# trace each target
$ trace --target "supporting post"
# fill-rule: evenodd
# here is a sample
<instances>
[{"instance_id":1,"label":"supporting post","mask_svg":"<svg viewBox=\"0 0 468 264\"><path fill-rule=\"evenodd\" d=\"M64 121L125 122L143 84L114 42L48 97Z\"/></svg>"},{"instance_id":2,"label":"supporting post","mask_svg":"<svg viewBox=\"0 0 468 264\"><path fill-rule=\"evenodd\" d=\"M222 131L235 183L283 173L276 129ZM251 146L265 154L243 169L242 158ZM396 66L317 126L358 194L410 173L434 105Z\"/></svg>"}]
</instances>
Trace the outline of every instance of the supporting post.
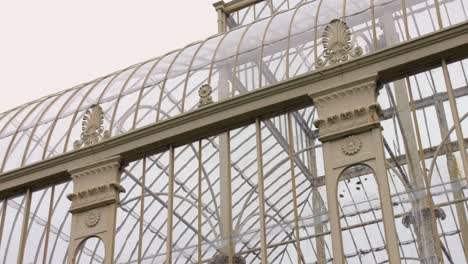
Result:
<instances>
[{"instance_id":1,"label":"supporting post","mask_svg":"<svg viewBox=\"0 0 468 264\"><path fill-rule=\"evenodd\" d=\"M311 95L317 108L320 118L314 123L319 129L319 139L323 144L323 152L325 164L326 181L329 215L330 221L334 262L338 264L345 263L342 240L339 207L337 196L337 184L342 171L355 164L365 164L374 170L378 187L386 240L386 247L389 263L401 263L396 232L393 211L385 164L385 160L380 122L381 110L376 101L376 75L353 83L332 89L331 92L317 96ZM348 147L352 149L347 151Z\"/></svg>"},{"instance_id":2,"label":"supporting post","mask_svg":"<svg viewBox=\"0 0 468 264\"><path fill-rule=\"evenodd\" d=\"M121 169L119 156L103 160L78 168L69 171L73 180L74 191L66 197L72 202L70 210L72 217L72 222L69 247L68 252L68 264L76 264L76 254L81 248L86 240L91 237L97 237L101 239L104 245L105 252L104 263L109 264L113 263L116 215L119 204L119 193L125 191L120 182Z\"/></svg>"},{"instance_id":3,"label":"supporting post","mask_svg":"<svg viewBox=\"0 0 468 264\"><path fill-rule=\"evenodd\" d=\"M166 244L167 242L166 257L166 264L172 264L172 250L173 232L174 198L174 157L175 159L174 151L174 147L170 144L169 153L169 174L168 206L167 230L167 239Z\"/></svg>"},{"instance_id":4,"label":"supporting post","mask_svg":"<svg viewBox=\"0 0 468 264\"><path fill-rule=\"evenodd\" d=\"M18 264L22 264L23 262L25 247L26 246L27 234L30 211L32 194L31 189L28 189L25 197L26 201L24 209L24 213L22 227L20 242L17 261ZM21 208L17 209L21 211Z\"/></svg>"},{"instance_id":5,"label":"supporting post","mask_svg":"<svg viewBox=\"0 0 468 264\"><path fill-rule=\"evenodd\" d=\"M288 128L289 155L291 175L292 191L292 197L294 213L295 232L297 260L298 264L302 264L302 256L300 240L300 229L298 217L299 217L298 211L297 198L297 190L295 169L294 156L294 148L293 131L292 126L291 113L289 112L287 116ZM320 259L318 255L317 259ZM319 245L316 246L319 247Z\"/></svg>"},{"instance_id":6,"label":"supporting post","mask_svg":"<svg viewBox=\"0 0 468 264\"><path fill-rule=\"evenodd\" d=\"M266 238L265 215L265 208L264 185L263 162L262 137L261 134L261 129L260 120L257 118L255 123L256 127L256 139L257 149L258 181L259 205L260 224L261 234L261 260L262 264L267 264L267 245Z\"/></svg>"},{"instance_id":7,"label":"supporting post","mask_svg":"<svg viewBox=\"0 0 468 264\"><path fill-rule=\"evenodd\" d=\"M47 221L45 229L45 236L43 254L43 259L42 263L47 263L48 245L50 233L50 230L52 218L54 204L55 194L55 185L52 185L51 190L51 194L49 204L49 209Z\"/></svg>"},{"instance_id":8,"label":"supporting post","mask_svg":"<svg viewBox=\"0 0 468 264\"><path fill-rule=\"evenodd\" d=\"M462 161L463 169L465 177L466 178L468 174L468 161L467 157L463 132L461 126L460 119L451 81L446 61L444 59L442 62L442 67L450 106L456 134L458 147ZM462 237L464 245L465 260L468 260L468 247L466 246L468 242L468 224L465 207L463 203L457 203L456 208ZM456 170L455 163L449 167L450 177L453 180L459 180L461 175L454 171L454 167ZM463 191L456 191L454 194L455 201L456 200L465 198L464 197ZM442 135L442 139L443 137L446 135Z\"/></svg>"}]
</instances>

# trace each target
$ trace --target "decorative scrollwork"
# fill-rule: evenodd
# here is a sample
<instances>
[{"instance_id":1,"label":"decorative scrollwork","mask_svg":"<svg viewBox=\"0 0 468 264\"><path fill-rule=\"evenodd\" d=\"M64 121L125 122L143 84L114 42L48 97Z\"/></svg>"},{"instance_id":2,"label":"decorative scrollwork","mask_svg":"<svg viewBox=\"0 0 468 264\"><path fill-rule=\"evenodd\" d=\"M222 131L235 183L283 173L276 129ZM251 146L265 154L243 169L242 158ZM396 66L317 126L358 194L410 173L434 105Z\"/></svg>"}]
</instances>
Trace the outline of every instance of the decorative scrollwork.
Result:
<instances>
[{"instance_id":1,"label":"decorative scrollwork","mask_svg":"<svg viewBox=\"0 0 468 264\"><path fill-rule=\"evenodd\" d=\"M327 25L322 36L322 41L324 50L321 56L322 58L318 59L317 63L317 67L325 67L328 63L331 65L347 61L351 57L357 57L363 54L363 50L360 46L354 47L351 41L351 31L347 24L343 21L338 19L334 19Z\"/></svg>"},{"instance_id":2,"label":"decorative scrollwork","mask_svg":"<svg viewBox=\"0 0 468 264\"><path fill-rule=\"evenodd\" d=\"M74 142L74 148L77 149L81 148L83 146L87 147L88 146L96 144L103 140L110 138L110 133L108 130L104 130L104 125L103 127L104 119L104 113L102 109L99 105L92 105L85 113L82 124L82 128L81 139Z\"/></svg>"},{"instance_id":3,"label":"decorative scrollwork","mask_svg":"<svg viewBox=\"0 0 468 264\"><path fill-rule=\"evenodd\" d=\"M362 143L359 137L351 135L345 138L344 141L341 146L342 151L347 155L353 155L360 151L361 147L362 147Z\"/></svg>"},{"instance_id":4,"label":"decorative scrollwork","mask_svg":"<svg viewBox=\"0 0 468 264\"><path fill-rule=\"evenodd\" d=\"M198 92L199 96L200 96L199 107L209 104L213 103L212 96L211 97L212 91L212 89L210 85L206 84L202 85Z\"/></svg>"},{"instance_id":5,"label":"decorative scrollwork","mask_svg":"<svg viewBox=\"0 0 468 264\"><path fill-rule=\"evenodd\" d=\"M411 227L410 226L410 225L414 225L421 222L431 218L431 212L430 208L423 208L419 210L413 210L402 217L402 224L407 228ZM434 211L434 216L439 219L444 220L446 219L446 215L445 211L441 208L435 208Z\"/></svg>"},{"instance_id":6,"label":"decorative scrollwork","mask_svg":"<svg viewBox=\"0 0 468 264\"><path fill-rule=\"evenodd\" d=\"M88 227L92 227L96 226L99 222L101 218L101 215L99 211L97 210L93 210L89 212L88 212L85 218L85 222Z\"/></svg>"}]
</instances>

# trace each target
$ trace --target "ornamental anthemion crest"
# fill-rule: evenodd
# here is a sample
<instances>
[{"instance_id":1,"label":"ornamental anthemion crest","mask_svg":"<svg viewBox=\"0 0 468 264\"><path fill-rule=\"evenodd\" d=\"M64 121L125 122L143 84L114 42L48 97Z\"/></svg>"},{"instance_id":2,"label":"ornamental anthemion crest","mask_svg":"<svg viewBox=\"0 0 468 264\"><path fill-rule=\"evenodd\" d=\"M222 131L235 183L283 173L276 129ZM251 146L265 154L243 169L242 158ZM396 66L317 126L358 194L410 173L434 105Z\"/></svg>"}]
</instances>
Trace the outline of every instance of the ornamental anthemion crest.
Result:
<instances>
[{"instance_id":1,"label":"ornamental anthemion crest","mask_svg":"<svg viewBox=\"0 0 468 264\"><path fill-rule=\"evenodd\" d=\"M320 58L317 62L317 67L323 67L329 64L331 65L347 61L351 57L357 57L363 54L362 48L358 46L354 48L351 39L351 30L345 22L341 20L335 19L330 22L326 27L322 36L322 42L324 50Z\"/></svg>"},{"instance_id":2,"label":"ornamental anthemion crest","mask_svg":"<svg viewBox=\"0 0 468 264\"><path fill-rule=\"evenodd\" d=\"M108 130L104 130L104 125L103 127L104 119L104 113L101 107L97 105L92 105L85 113L83 118L82 127L81 139L74 142L75 149L79 149L84 145L85 147L99 143L101 141L110 137L110 133Z\"/></svg>"}]
</instances>

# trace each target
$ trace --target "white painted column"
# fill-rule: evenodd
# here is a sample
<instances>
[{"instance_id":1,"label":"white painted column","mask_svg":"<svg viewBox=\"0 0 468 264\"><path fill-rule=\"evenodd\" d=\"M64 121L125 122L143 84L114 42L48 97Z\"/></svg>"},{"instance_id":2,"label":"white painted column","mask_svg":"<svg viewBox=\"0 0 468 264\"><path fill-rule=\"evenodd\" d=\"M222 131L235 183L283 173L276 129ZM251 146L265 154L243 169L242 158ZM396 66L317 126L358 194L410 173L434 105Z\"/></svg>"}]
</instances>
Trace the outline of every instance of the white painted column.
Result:
<instances>
[{"instance_id":1,"label":"white painted column","mask_svg":"<svg viewBox=\"0 0 468 264\"><path fill-rule=\"evenodd\" d=\"M365 164L374 170L378 186L386 240L386 249L388 254L389 262L397 264L401 262L399 254L398 239L396 233L393 211L385 164L385 158L383 148L383 141L381 132L380 119L381 110L376 101L376 77L372 76L352 83L331 89L329 93L317 96L311 95L317 108L320 118L315 124L319 129L319 139L323 144L323 151L325 167L328 208L331 230L334 263L339 264L345 263L340 221L339 206L337 195L337 185L341 173L350 166L358 164ZM350 142L355 149L351 151L344 151Z\"/></svg>"},{"instance_id":2,"label":"white painted column","mask_svg":"<svg viewBox=\"0 0 468 264\"><path fill-rule=\"evenodd\" d=\"M104 264L109 264L113 263L116 214L119 203L119 193L126 191L120 184L120 156L107 159L78 168L69 171L73 180L74 188L73 192L66 197L72 201L70 211L72 214L72 222L68 255L68 264L75 264L76 253L80 250L80 247L85 240L91 237L97 237L101 239L104 244L105 252Z\"/></svg>"}]
</instances>

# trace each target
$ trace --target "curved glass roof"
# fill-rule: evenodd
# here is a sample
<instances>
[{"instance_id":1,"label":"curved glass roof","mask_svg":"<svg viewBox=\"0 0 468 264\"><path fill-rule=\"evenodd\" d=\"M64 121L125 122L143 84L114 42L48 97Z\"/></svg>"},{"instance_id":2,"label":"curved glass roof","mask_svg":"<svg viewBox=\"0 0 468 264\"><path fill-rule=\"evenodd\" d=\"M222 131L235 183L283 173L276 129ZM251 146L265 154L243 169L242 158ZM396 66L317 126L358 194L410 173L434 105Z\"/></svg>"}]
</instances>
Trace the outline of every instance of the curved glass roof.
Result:
<instances>
[{"instance_id":1,"label":"curved glass roof","mask_svg":"<svg viewBox=\"0 0 468 264\"><path fill-rule=\"evenodd\" d=\"M352 34L352 45L362 47L363 56L399 43L440 29L436 20L434 1L416 0L401 1L397 0L317 0L300 3L293 8L278 12L271 16L236 28L224 34L215 35L164 55L129 67L98 79L24 105L0 114L0 173L8 171L73 150L73 142L80 138L82 117L88 108L96 103L103 108L105 115L104 126L114 137L142 127L162 121L197 108L199 100L198 90L202 84L209 84L213 89L213 101L217 101L271 85L316 70L324 49L321 39L325 28L333 19L342 19L350 27ZM461 1L439 1L442 27L466 21L466 8ZM395 27L386 27L384 14L391 14Z\"/></svg>"}]
</instances>

